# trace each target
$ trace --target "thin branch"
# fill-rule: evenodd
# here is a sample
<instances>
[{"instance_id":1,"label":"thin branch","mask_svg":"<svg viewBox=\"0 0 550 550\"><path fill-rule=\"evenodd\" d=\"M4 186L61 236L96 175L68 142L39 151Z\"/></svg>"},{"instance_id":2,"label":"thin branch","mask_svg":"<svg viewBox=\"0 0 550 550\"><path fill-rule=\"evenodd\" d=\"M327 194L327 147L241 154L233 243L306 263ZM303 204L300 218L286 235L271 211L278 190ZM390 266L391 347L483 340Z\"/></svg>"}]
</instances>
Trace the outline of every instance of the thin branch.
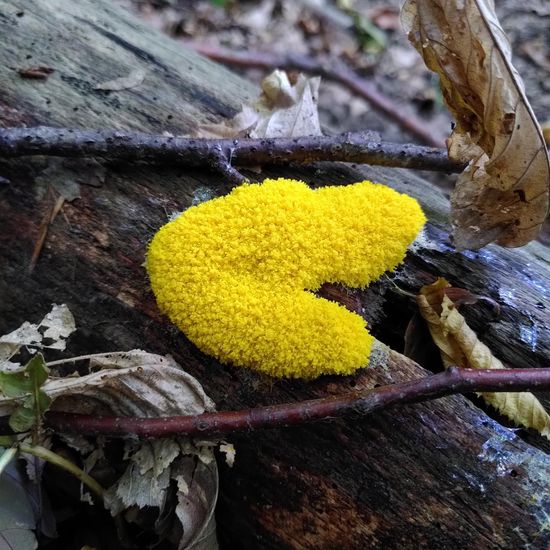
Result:
<instances>
[{"instance_id":1,"label":"thin branch","mask_svg":"<svg viewBox=\"0 0 550 550\"><path fill-rule=\"evenodd\" d=\"M170 162L192 166L205 166L219 170L224 162L229 166L252 166L295 163L307 164L319 161L336 161L428 170L450 173L461 172L465 166L449 159L445 150L409 144L401 144L372 140L372 133L348 133L335 136L322 136L291 138L237 139L205 139L181 137L171 137L134 132L124 132L116 130L88 130L42 127L30 128L0 128L0 158L40 155L67 157L80 157L99 156L114 160L140 160L158 163Z\"/></svg>"},{"instance_id":2,"label":"thin branch","mask_svg":"<svg viewBox=\"0 0 550 550\"><path fill-rule=\"evenodd\" d=\"M40 226L37 240L29 263L28 272L32 273L37 263L47 237L49 228L63 207L65 199L63 196L58 196L54 203L49 206L43 218Z\"/></svg>"},{"instance_id":3,"label":"thin branch","mask_svg":"<svg viewBox=\"0 0 550 550\"><path fill-rule=\"evenodd\" d=\"M299 70L310 74L319 75L327 79L340 83L352 92L366 100L371 106L381 112L396 123L404 130L420 139L423 143L435 147L444 147L444 140L440 137L435 136L429 125L411 113L407 114L405 109L385 95L371 82L359 76L352 70L345 67L322 63L312 58L298 54L290 53L281 55L265 52L237 51L187 41L186 44L202 55L221 63L241 67L250 68Z\"/></svg>"},{"instance_id":4,"label":"thin branch","mask_svg":"<svg viewBox=\"0 0 550 550\"><path fill-rule=\"evenodd\" d=\"M46 425L57 431L94 435L100 434L120 437L132 434L142 437L165 437L179 435L209 437L224 435L240 431L296 425L315 420L321 420L352 413L363 415L391 406L430 400L448 395L467 392L505 392L509 391L550 390L550 369L514 369L480 370L451 367L447 371L418 380L381 387L363 392L355 392L313 400L236 411L205 413L200 415L152 418L116 417L50 412L46 416Z\"/></svg>"}]
</instances>

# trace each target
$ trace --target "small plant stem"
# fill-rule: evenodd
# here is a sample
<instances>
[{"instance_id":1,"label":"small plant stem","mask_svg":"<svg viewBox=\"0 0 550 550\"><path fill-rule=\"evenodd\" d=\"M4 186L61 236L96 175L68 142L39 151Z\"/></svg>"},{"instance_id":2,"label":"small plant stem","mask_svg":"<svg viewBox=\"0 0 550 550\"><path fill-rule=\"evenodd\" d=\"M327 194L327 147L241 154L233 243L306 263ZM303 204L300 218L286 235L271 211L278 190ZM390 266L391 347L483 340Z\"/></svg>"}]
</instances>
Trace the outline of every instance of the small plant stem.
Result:
<instances>
[{"instance_id":1,"label":"small plant stem","mask_svg":"<svg viewBox=\"0 0 550 550\"><path fill-rule=\"evenodd\" d=\"M73 463L59 455L44 447L37 445L20 444L18 447L21 452L26 454L30 454L59 467L67 471L76 477L94 493L99 497L103 499L104 489L93 478Z\"/></svg>"}]
</instances>

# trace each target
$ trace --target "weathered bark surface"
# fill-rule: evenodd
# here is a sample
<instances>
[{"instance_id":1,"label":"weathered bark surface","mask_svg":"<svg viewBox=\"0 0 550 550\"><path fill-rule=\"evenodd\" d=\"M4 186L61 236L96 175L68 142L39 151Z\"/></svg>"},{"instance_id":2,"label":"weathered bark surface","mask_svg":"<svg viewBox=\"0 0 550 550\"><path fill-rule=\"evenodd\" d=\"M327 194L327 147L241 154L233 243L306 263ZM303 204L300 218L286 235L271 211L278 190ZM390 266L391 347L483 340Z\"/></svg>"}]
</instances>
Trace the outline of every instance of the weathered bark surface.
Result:
<instances>
[{"instance_id":1,"label":"weathered bark surface","mask_svg":"<svg viewBox=\"0 0 550 550\"><path fill-rule=\"evenodd\" d=\"M421 547L544 548L550 541L548 522L550 458L500 426L462 397L381 412L362 419L345 419L297 428L266 431L231 438L237 449L236 465L231 469L222 464L218 521L220 538L226 548L417 548ZM0 187L0 334L43 316L53 302L69 304L80 328L69 344L72 353L142 348L156 353L169 353L202 382L220 410L301 399L424 376L425 370L394 352L378 361L379 365L350 377L328 377L312 382L269 380L253 373L220 365L198 351L158 313L142 264L147 242L172 212L187 208L207 187L216 195L229 189L212 174L181 168L111 165L103 175L94 167L77 167L73 172L81 185L81 198L67 204L51 226L43 253L31 275L27 269L42 218L53 199L39 194L43 179L57 177L51 159L0 161L0 176L9 180ZM0 83L0 126L37 125L119 128L161 132L187 133L195 123L232 115L242 101L256 93L253 87L220 67L194 55L104 1L0 0ZM414 291L439 275L476 293L489 295L502 305L502 313L496 320L481 305L468 312L469 320L500 357L515 367L548 366L550 339L547 308L550 276L548 251L536 244L517 251L489 247L475 254L453 252L444 227L447 203L440 191L419 178L397 170L325 165L315 168L265 170L266 175L294 176L316 184L353 182L369 176L420 198L431 220L426 236L394 277L395 284ZM365 292L359 293L375 335L398 349L414 307L386 277ZM142 86L117 92L94 91L95 84L128 74L137 67L148 71ZM12 69L44 64L56 70L46 81L24 80Z\"/></svg>"}]
</instances>

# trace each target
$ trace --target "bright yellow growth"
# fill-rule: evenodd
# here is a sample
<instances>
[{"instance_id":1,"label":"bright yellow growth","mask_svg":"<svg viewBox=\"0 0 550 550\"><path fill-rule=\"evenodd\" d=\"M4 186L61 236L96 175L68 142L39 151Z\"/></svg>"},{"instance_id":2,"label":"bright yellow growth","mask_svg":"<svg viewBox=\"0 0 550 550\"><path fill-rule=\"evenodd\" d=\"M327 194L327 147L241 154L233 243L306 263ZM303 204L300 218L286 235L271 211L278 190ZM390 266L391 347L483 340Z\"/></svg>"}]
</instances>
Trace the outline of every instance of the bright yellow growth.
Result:
<instances>
[{"instance_id":1,"label":"bright yellow growth","mask_svg":"<svg viewBox=\"0 0 550 550\"><path fill-rule=\"evenodd\" d=\"M352 287L363 287L403 261L407 246L412 242L426 220L416 200L385 187L367 181L343 187L328 187L312 190L303 182L280 179L238 187L228 195L190 208L158 231L149 247L147 262L152 287L161 310L203 351L226 363L249 367L277 377L313 378L326 373L348 374L367 364L373 338L367 331L365 320L342 306L311 294L324 282L339 282Z\"/></svg>"}]
</instances>

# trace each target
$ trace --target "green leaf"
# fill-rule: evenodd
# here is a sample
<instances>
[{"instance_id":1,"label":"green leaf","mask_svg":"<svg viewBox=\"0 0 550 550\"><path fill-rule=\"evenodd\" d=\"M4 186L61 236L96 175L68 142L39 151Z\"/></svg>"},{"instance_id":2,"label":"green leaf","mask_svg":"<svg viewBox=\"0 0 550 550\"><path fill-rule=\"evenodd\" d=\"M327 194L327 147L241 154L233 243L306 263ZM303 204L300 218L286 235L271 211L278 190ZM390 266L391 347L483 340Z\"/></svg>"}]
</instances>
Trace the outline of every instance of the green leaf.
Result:
<instances>
[{"instance_id":1,"label":"green leaf","mask_svg":"<svg viewBox=\"0 0 550 550\"><path fill-rule=\"evenodd\" d=\"M11 447L15 440L13 436L9 435L10 436L0 436L0 447Z\"/></svg>"},{"instance_id":2,"label":"green leaf","mask_svg":"<svg viewBox=\"0 0 550 550\"><path fill-rule=\"evenodd\" d=\"M9 397L18 397L26 394L32 392L32 384L25 371L18 371L16 372L0 372L0 392Z\"/></svg>"},{"instance_id":3,"label":"green leaf","mask_svg":"<svg viewBox=\"0 0 550 550\"><path fill-rule=\"evenodd\" d=\"M48 377L49 372L46 365L43 355L41 353L37 353L27 364L25 370L29 377L32 382L33 390L35 390L44 384Z\"/></svg>"},{"instance_id":4,"label":"green leaf","mask_svg":"<svg viewBox=\"0 0 550 550\"><path fill-rule=\"evenodd\" d=\"M43 355L37 353L27 364L24 371L9 373L0 373L0 389L7 397L18 397L27 396L23 402L12 414L9 421L10 427L17 432L24 432L29 430L34 426L38 426L43 415L51 405L51 398L40 389L48 377L48 372Z\"/></svg>"},{"instance_id":5,"label":"green leaf","mask_svg":"<svg viewBox=\"0 0 550 550\"><path fill-rule=\"evenodd\" d=\"M36 421L36 413L34 408L29 408L24 406L20 406L14 411L10 417L9 421L9 425L12 430L16 432L27 432L32 428Z\"/></svg>"},{"instance_id":6,"label":"green leaf","mask_svg":"<svg viewBox=\"0 0 550 550\"><path fill-rule=\"evenodd\" d=\"M41 390L34 396L30 397L25 401L23 405L28 408L36 409L41 413L39 414L44 414L49 408L51 404L52 400L46 393Z\"/></svg>"}]
</instances>

